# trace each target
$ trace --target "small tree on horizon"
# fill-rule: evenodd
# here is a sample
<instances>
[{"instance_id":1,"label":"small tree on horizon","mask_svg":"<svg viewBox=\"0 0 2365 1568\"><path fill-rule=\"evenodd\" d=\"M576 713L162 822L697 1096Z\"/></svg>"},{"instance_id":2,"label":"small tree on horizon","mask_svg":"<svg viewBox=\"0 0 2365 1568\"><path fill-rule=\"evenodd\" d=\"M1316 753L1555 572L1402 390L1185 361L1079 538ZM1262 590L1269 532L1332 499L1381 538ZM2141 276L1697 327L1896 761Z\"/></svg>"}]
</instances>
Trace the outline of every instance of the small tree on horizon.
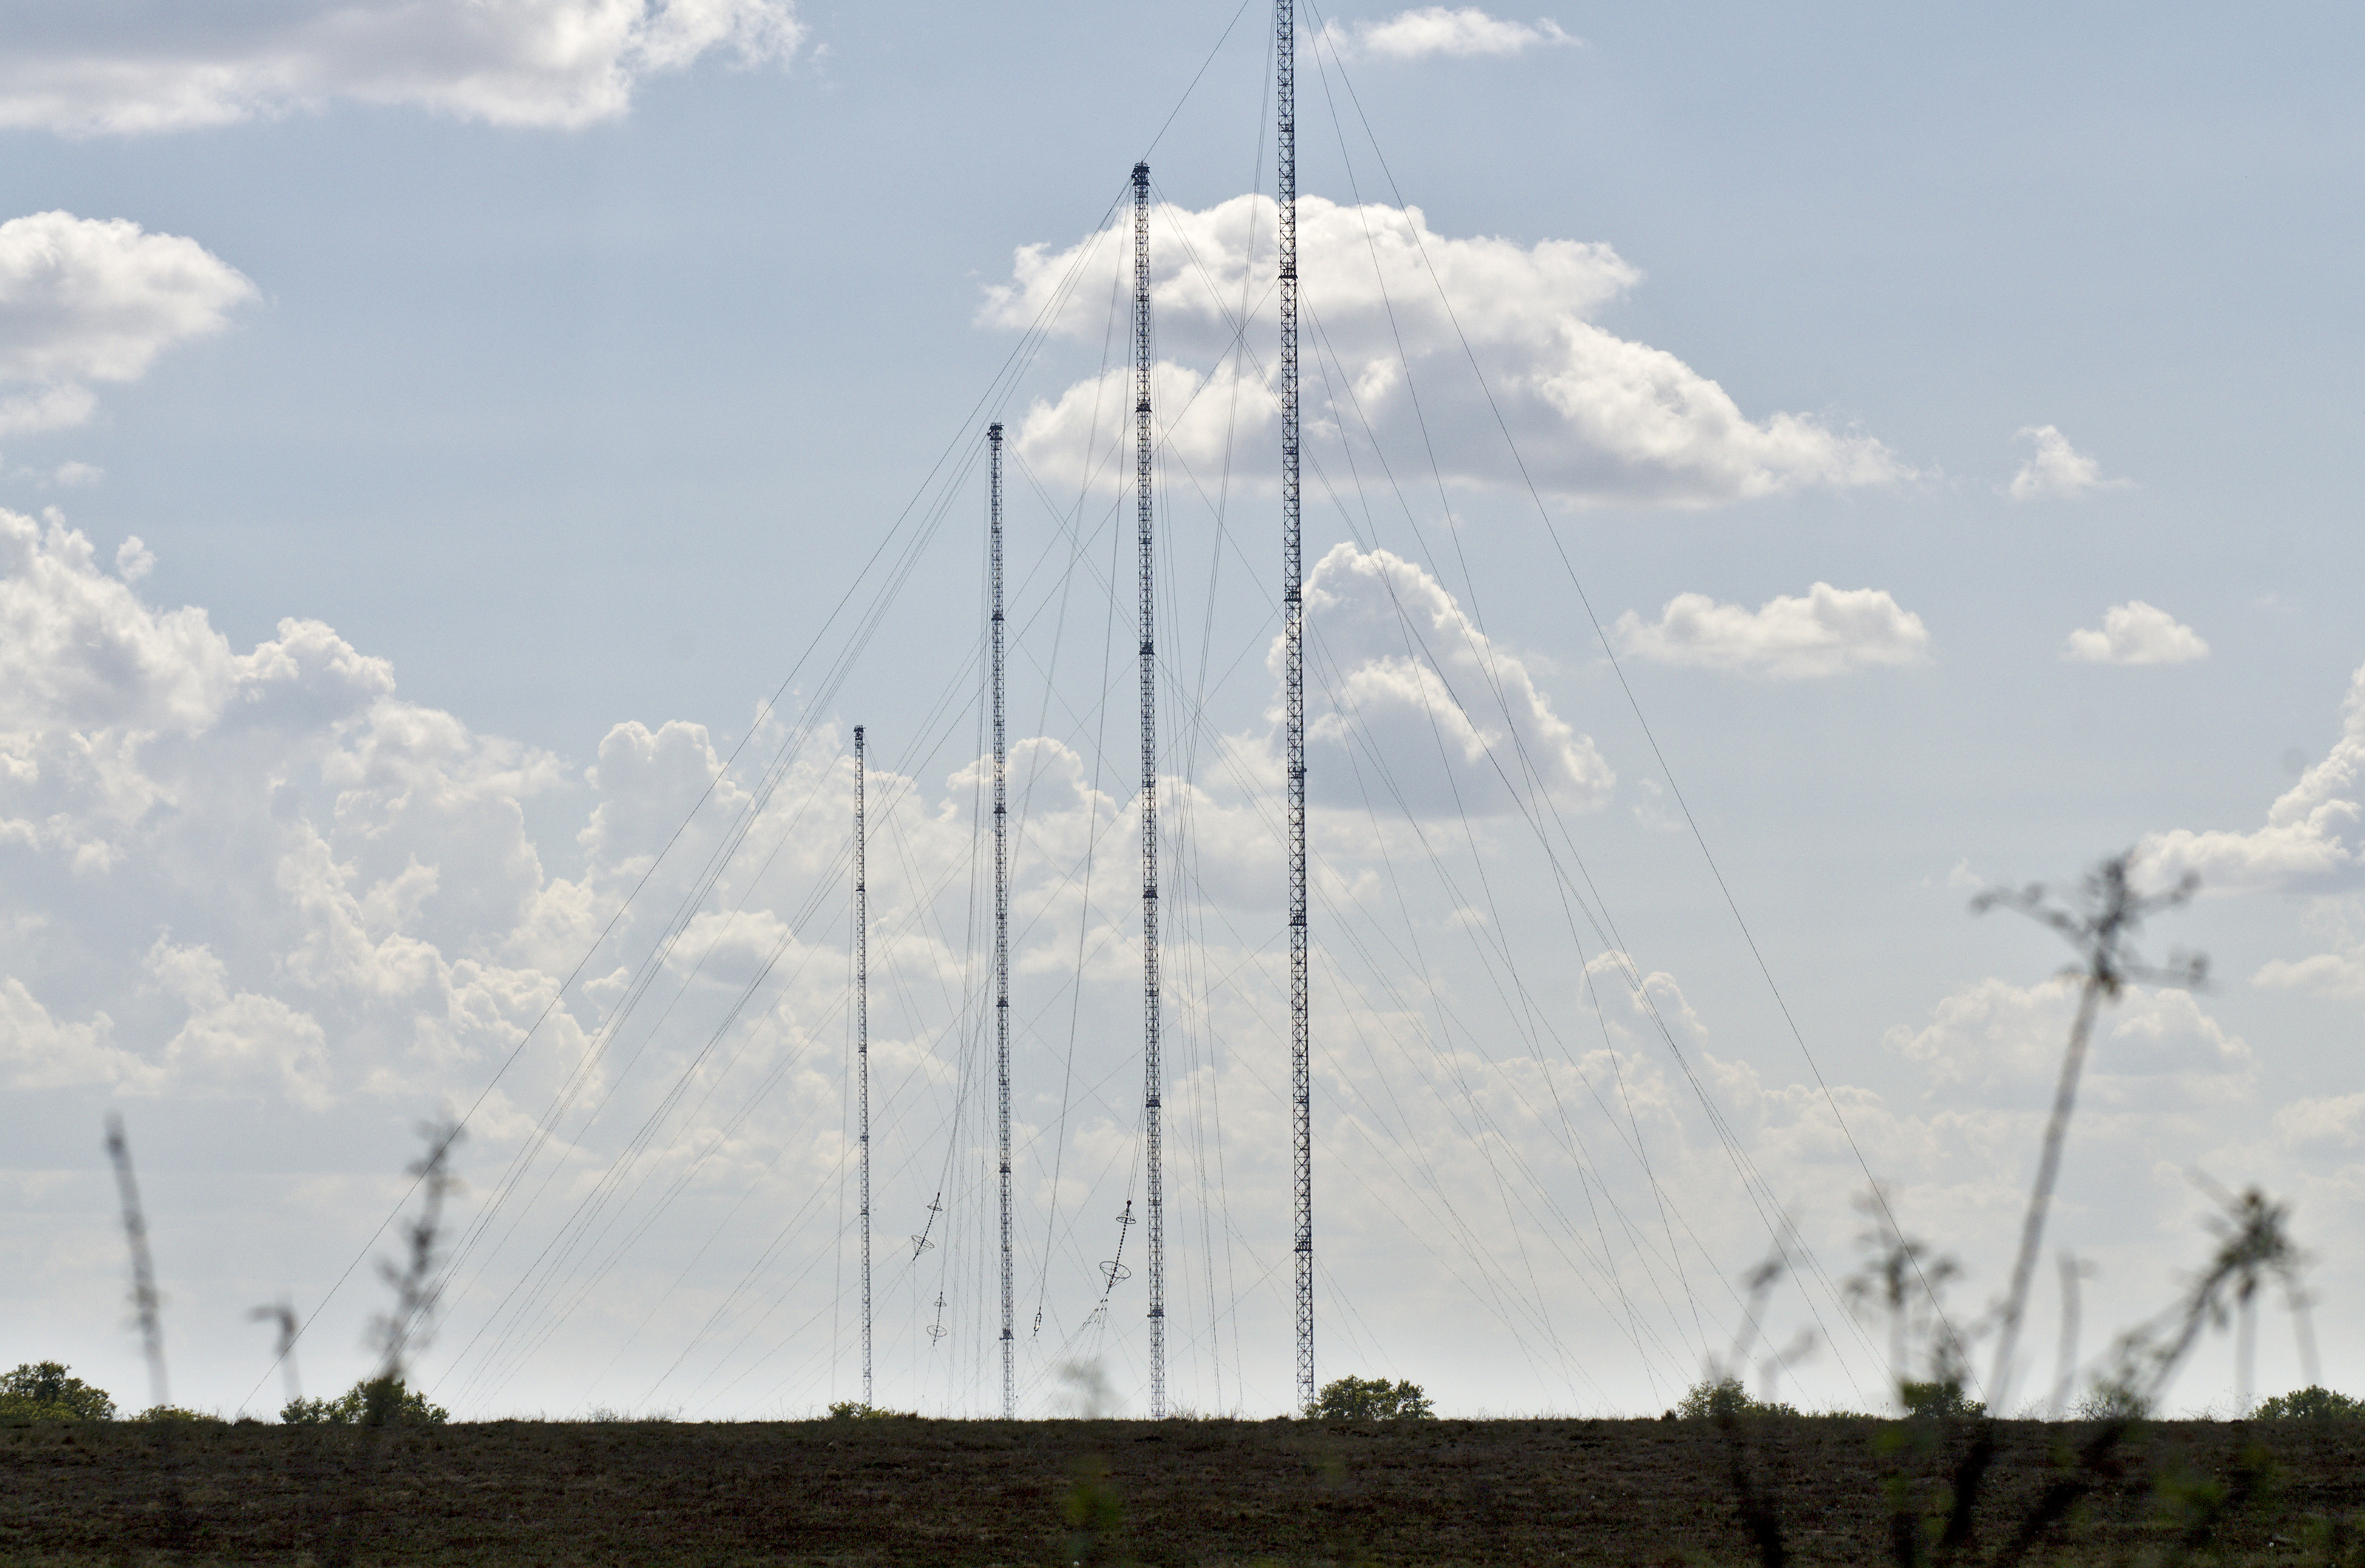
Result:
<instances>
[{"instance_id":1,"label":"small tree on horizon","mask_svg":"<svg viewBox=\"0 0 2365 1568\"><path fill-rule=\"evenodd\" d=\"M419 1426L445 1424L449 1419L449 1410L431 1404L422 1393L408 1390L401 1379L375 1378L358 1381L349 1391L334 1399L299 1398L289 1400L280 1412L281 1422L292 1425Z\"/></svg>"},{"instance_id":2,"label":"small tree on horizon","mask_svg":"<svg viewBox=\"0 0 2365 1568\"><path fill-rule=\"evenodd\" d=\"M1985 1403L1968 1398L1958 1377L1924 1381L1905 1380L1900 1383L1900 1397L1907 1414L1917 1417L1977 1419L1986 1413Z\"/></svg>"},{"instance_id":3,"label":"small tree on horizon","mask_svg":"<svg viewBox=\"0 0 2365 1568\"><path fill-rule=\"evenodd\" d=\"M1706 1379L1689 1388L1670 1413L1679 1419L1720 1419L1746 1416L1796 1416L1800 1413L1789 1404L1752 1399L1741 1377L1728 1376Z\"/></svg>"},{"instance_id":4,"label":"small tree on horizon","mask_svg":"<svg viewBox=\"0 0 2365 1568\"><path fill-rule=\"evenodd\" d=\"M109 1394L71 1375L69 1367L55 1361L23 1364L0 1376L0 1416L23 1420L111 1420L117 1417L117 1406Z\"/></svg>"},{"instance_id":5,"label":"small tree on horizon","mask_svg":"<svg viewBox=\"0 0 2365 1568\"><path fill-rule=\"evenodd\" d=\"M2313 1385L2262 1400L2252 1414L2255 1419L2365 1420L2365 1401L2322 1386Z\"/></svg>"},{"instance_id":6,"label":"small tree on horizon","mask_svg":"<svg viewBox=\"0 0 2365 1568\"><path fill-rule=\"evenodd\" d=\"M1402 1381L1392 1383L1384 1379L1367 1380L1350 1375L1323 1385L1312 1414L1317 1420L1346 1420L1434 1419L1432 1404L1419 1385Z\"/></svg>"}]
</instances>

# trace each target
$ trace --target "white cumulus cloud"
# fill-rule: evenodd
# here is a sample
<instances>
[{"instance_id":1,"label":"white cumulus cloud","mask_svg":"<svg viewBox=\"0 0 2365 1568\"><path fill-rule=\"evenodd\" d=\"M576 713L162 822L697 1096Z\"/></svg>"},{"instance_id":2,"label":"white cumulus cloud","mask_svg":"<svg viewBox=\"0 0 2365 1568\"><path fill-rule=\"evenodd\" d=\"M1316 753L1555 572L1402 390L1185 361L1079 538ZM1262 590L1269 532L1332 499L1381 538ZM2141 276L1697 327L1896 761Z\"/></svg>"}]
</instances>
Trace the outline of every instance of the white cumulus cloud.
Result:
<instances>
[{"instance_id":1,"label":"white cumulus cloud","mask_svg":"<svg viewBox=\"0 0 2365 1568\"><path fill-rule=\"evenodd\" d=\"M2251 983L2263 988L2302 991L2331 999L2365 999L2365 902L2352 898L2316 901L2305 924L2323 934L2326 949L2297 959L2273 958L2261 965L2253 974Z\"/></svg>"},{"instance_id":2,"label":"white cumulus cloud","mask_svg":"<svg viewBox=\"0 0 2365 1568\"><path fill-rule=\"evenodd\" d=\"M0 1081L19 1092L77 1084L114 1084L136 1081L151 1070L138 1055L111 1045L112 1019L105 1011L95 1011L87 1022L76 1023L55 1019L20 979L11 976L0 980Z\"/></svg>"},{"instance_id":3,"label":"white cumulus cloud","mask_svg":"<svg viewBox=\"0 0 2365 1568\"><path fill-rule=\"evenodd\" d=\"M1329 21L1323 28L1322 41L1339 52L1405 61L1433 57L1508 56L1534 47L1575 44L1580 41L1547 17L1530 23L1496 17L1477 7L1433 6L1408 9L1388 17L1347 23Z\"/></svg>"},{"instance_id":4,"label":"white cumulus cloud","mask_svg":"<svg viewBox=\"0 0 2365 1568\"><path fill-rule=\"evenodd\" d=\"M2206 657L2210 646L2191 628L2177 622L2170 614L2139 599L2106 610L2102 629L2076 629L2068 634L2062 656L2074 661L2122 665L2147 665L2188 662Z\"/></svg>"},{"instance_id":5,"label":"white cumulus cloud","mask_svg":"<svg viewBox=\"0 0 2365 1568\"><path fill-rule=\"evenodd\" d=\"M2182 828L2153 834L2142 843L2146 857L2170 876L2195 869L2208 888L2272 891L2343 891L2365 881L2365 666L2348 678L2348 697L2341 704L2341 735L2328 754L2267 809L2266 824L2248 833Z\"/></svg>"},{"instance_id":6,"label":"white cumulus cloud","mask_svg":"<svg viewBox=\"0 0 2365 1568\"><path fill-rule=\"evenodd\" d=\"M2037 1103L2058 1070L2077 999L2075 986L2057 981L2024 988L1990 978L1940 1002L1926 1025L1890 1029L1886 1043L1899 1054L1926 1066L1930 1096L1955 1102L1990 1100L2009 1103ZM2087 1099L2093 1104L2159 1103L2165 1099L2199 1103L2220 1092L2247 1093L2253 1058L2248 1046L2208 1014L2187 991L2131 990L2100 1017L2085 1083Z\"/></svg>"},{"instance_id":7,"label":"white cumulus cloud","mask_svg":"<svg viewBox=\"0 0 2365 1568\"><path fill-rule=\"evenodd\" d=\"M2341 1095L2300 1098L2277 1110L2274 1119L2276 1132L2290 1145L2336 1144L2351 1148L2365 1141L2365 1092Z\"/></svg>"},{"instance_id":8,"label":"white cumulus cloud","mask_svg":"<svg viewBox=\"0 0 2365 1568\"><path fill-rule=\"evenodd\" d=\"M2097 459L2077 451L2057 427L2048 424L2022 428L2018 438L2033 442L2034 450L2011 482L2007 491L2012 500L2023 502L2046 498L2074 498L2094 489L2123 487L2128 480L2103 477Z\"/></svg>"},{"instance_id":9,"label":"white cumulus cloud","mask_svg":"<svg viewBox=\"0 0 2365 1568\"><path fill-rule=\"evenodd\" d=\"M1803 596L1778 596L1754 610L1691 592L1671 599L1656 622L1646 622L1632 610L1621 616L1614 630L1622 649L1635 655L1664 664L1784 678L1828 677L1861 667L1915 663L1926 656L1931 637L1919 616L1901 608L1888 591L1869 588L1843 590L1819 581Z\"/></svg>"},{"instance_id":10,"label":"white cumulus cloud","mask_svg":"<svg viewBox=\"0 0 2365 1568\"><path fill-rule=\"evenodd\" d=\"M417 106L502 126L577 127L625 113L638 80L654 72L680 69L712 50L727 49L750 63L790 56L805 36L790 0L274 0L274 4L200 6L165 0L94 6L78 0L32 0L11 14L9 48L0 57L0 123L77 135L169 131L283 114L339 100Z\"/></svg>"},{"instance_id":11,"label":"white cumulus cloud","mask_svg":"<svg viewBox=\"0 0 2365 1568\"><path fill-rule=\"evenodd\" d=\"M1308 749L1330 752L1308 774L1328 799L1424 814L1503 812L1538 788L1580 809L1604 804L1615 778L1591 741L1559 716L1522 660L1488 641L1442 585L1424 569L1384 550L1365 551L1342 541L1316 564L1305 588L1309 643ZM1283 646L1276 638L1268 662L1278 675Z\"/></svg>"},{"instance_id":12,"label":"white cumulus cloud","mask_svg":"<svg viewBox=\"0 0 2365 1568\"><path fill-rule=\"evenodd\" d=\"M2253 977L2253 984L2270 989L2297 989L2334 997L2365 997L2365 944L2340 951L2319 953L2298 960L2272 959L2262 965Z\"/></svg>"},{"instance_id":13,"label":"white cumulus cloud","mask_svg":"<svg viewBox=\"0 0 2365 1568\"><path fill-rule=\"evenodd\" d=\"M511 1041L546 993L512 981L541 955L538 935L576 891L545 878L521 825L519 800L561 783L555 758L488 736L396 696L391 671L316 622L283 621L275 638L239 653L197 609L158 610L133 586L153 556L134 539L117 554L120 576L103 571L88 539L64 525L0 510L0 865L7 868L9 914L35 913L39 941L0 935L0 969L17 987L6 1006L39 1048L0 1058L17 1083L108 1083L129 1092L282 1098L311 1110L417 1070L406 1057L420 1048L482 1053Z\"/></svg>"},{"instance_id":14,"label":"white cumulus cloud","mask_svg":"<svg viewBox=\"0 0 2365 1568\"><path fill-rule=\"evenodd\" d=\"M48 430L78 424L91 418L97 402L88 384L137 381L166 348L224 328L233 308L254 298L257 290L246 277L188 238L147 232L135 221L85 219L62 211L50 211L0 222L0 432ZM59 482L71 484L97 476L97 470L72 463L58 472Z\"/></svg>"},{"instance_id":15,"label":"white cumulus cloud","mask_svg":"<svg viewBox=\"0 0 2365 1568\"><path fill-rule=\"evenodd\" d=\"M2205 887L2225 890L2337 891L2365 882L2365 666L2353 673L2344 704L2344 730L2327 756L2304 772L2296 784L2270 805L2264 825L2250 831L2177 829L2149 836L2141 847L2148 861L2167 875L2198 872Z\"/></svg>"},{"instance_id":16,"label":"white cumulus cloud","mask_svg":"<svg viewBox=\"0 0 2365 1568\"><path fill-rule=\"evenodd\" d=\"M1911 472L1877 440L1791 412L1749 418L1721 386L1664 351L1617 337L1590 318L1639 283L1642 274L1605 243L1440 235L1418 207L1355 207L1304 196L1297 216L1305 318L1305 419L1315 450L1376 441L1390 453L1433 454L1449 480L1506 487L1532 481L1573 502L1699 507L1808 488L1850 488L1894 482ZM1278 414L1274 396L1273 202L1243 196L1202 211L1161 205L1151 214L1153 302L1160 346L1175 362L1161 369L1153 401L1169 450L1194 465L1265 450ZM1008 282L989 289L981 320L1018 330L1036 323L1097 350L1119 269L1130 267L1130 216L1122 226L1063 248L1022 247ZM1116 399L1118 369L1035 404L1018 420L1014 441L1030 466L1071 485L1107 467L1130 399ZM1246 355L1234 355L1234 319L1244 298L1258 309ZM1487 375L1493 397L1472 375L1464 340ZM1502 439L1506 423L1519 445L1524 475Z\"/></svg>"}]
</instances>

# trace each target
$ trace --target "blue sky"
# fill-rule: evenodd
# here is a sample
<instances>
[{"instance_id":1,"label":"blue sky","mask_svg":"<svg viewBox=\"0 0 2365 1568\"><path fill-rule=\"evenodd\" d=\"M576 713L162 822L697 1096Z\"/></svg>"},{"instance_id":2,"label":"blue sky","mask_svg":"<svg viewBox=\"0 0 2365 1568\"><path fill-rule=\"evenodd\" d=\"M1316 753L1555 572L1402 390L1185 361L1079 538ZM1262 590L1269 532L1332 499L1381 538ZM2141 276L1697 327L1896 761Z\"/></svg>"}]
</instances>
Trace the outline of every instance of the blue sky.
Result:
<instances>
[{"instance_id":1,"label":"blue sky","mask_svg":"<svg viewBox=\"0 0 2365 1568\"><path fill-rule=\"evenodd\" d=\"M151 1176L176 1393L188 1403L273 1402L246 1312L323 1298L398 1196L409 1127L441 1103L465 1105L524 1039L465 1146L472 1217L444 1330L421 1372L463 1409L807 1410L847 1392L842 752L869 724L902 936L882 939L882 1050L898 1065L880 1228L891 1240L947 1198L946 1241L881 1291L882 1393L891 1403L974 1409L989 1337L980 1332L979 1103L964 1085L979 641L979 426L1011 425L1014 750L1036 837L1021 835L1021 1223L1048 1327L1028 1342L1030 1408L1099 1358L1139 1408L1138 1302L1092 1326L1093 1266L1135 1168L1127 692L1105 582L1128 513L1101 476L1110 241L1094 241L1137 156L1158 197L1171 854L1195 869L1176 934L1181 1396L1195 1408L1276 1409L1287 1395L1272 943L1271 323L1227 359L1226 312L1270 263L1269 16L1224 7L844 9L786 0L28 6L0 65L0 498L10 705L0 781L8 1321L46 1355L138 1384L97 1128L121 1109ZM1384 1372L1431 1385L1445 1408L1656 1409L1725 1340L1736 1281L1765 1249L1748 1193L1789 1210L1832 1279L1854 1267L1855 1154L1965 1266L1967 1321L1992 1300L2008 1257L2067 1001L2042 987L2066 955L2007 916L1973 921L1988 881L2067 880L2120 847L2205 879L2150 940L2208 951L2216 980L2197 998L2146 995L2100 1046L2052 1238L2097 1268L2087 1354L2173 1294L2207 1207L2189 1171L2293 1202L2321 1297L2341 1300L2359 1229L2359 23L2341 8L1993 8L1958 17L1871 6L1310 12L1299 87L1310 307L1325 1372ZM1776 1299L1819 1352L1784 1377L1794 1394L1844 1405L1878 1398L1868 1340L1811 1272ZM563 1311L533 1293L570 1195L662 1217L584 1240L602 1284ZM307 1336L306 1375L342 1382L362 1366L374 1284L349 1284ZM864 562L942 517L834 684L834 606L871 602ZM996 382L1048 286L1078 260L1085 286L1013 383ZM1567 913L1531 824L1584 860L1603 929ZM629 977L678 907L685 952L621 1014ZM2365 1381L2365 1343L2319 1314L2326 1380ZM1538 479L1541 512L1509 465L1457 323ZM701 896L699 862L744 805L750 846ZM2213 1342L2177 1396L2232 1399L2235 1372ZM564 1105L519 1193L492 1203L540 1116ZM2280 1318L2262 1336L2261 1386L2301 1368ZM1753 957L1674 792L1679 789L1774 980ZM568 1099L577 1065L616 1026L617 1048Z\"/></svg>"}]
</instances>

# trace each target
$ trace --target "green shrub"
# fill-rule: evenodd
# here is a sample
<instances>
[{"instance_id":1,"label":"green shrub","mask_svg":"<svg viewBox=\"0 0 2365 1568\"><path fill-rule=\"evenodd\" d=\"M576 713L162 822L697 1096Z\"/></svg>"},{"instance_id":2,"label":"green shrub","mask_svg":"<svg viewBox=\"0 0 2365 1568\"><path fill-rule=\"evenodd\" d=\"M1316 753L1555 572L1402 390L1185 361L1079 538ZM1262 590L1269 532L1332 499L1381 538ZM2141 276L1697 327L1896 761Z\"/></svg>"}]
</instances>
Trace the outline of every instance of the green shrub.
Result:
<instances>
[{"instance_id":1,"label":"green shrub","mask_svg":"<svg viewBox=\"0 0 2365 1568\"><path fill-rule=\"evenodd\" d=\"M363 1379L335 1400L297 1398L288 1402L279 1414L283 1423L294 1425L440 1425L449 1421L448 1410L430 1404L422 1393L408 1391L402 1379Z\"/></svg>"},{"instance_id":2,"label":"green shrub","mask_svg":"<svg viewBox=\"0 0 2365 1568\"><path fill-rule=\"evenodd\" d=\"M1907 1379L1900 1385L1900 1398L1909 1415L1921 1417L1978 1418L1985 1414L1985 1403L1967 1399L1958 1378L1942 1381L1918 1382Z\"/></svg>"},{"instance_id":3,"label":"green shrub","mask_svg":"<svg viewBox=\"0 0 2365 1568\"><path fill-rule=\"evenodd\" d=\"M914 1414L874 1406L857 1400L833 1402L828 1407L828 1417L834 1420L857 1419L888 1419L907 1417L916 1417Z\"/></svg>"},{"instance_id":4,"label":"green shrub","mask_svg":"<svg viewBox=\"0 0 2365 1568\"><path fill-rule=\"evenodd\" d=\"M133 1420L144 1422L210 1422L219 1420L219 1417L171 1405L153 1406L133 1417Z\"/></svg>"},{"instance_id":5,"label":"green shrub","mask_svg":"<svg viewBox=\"0 0 2365 1568\"><path fill-rule=\"evenodd\" d=\"M2150 1400L2124 1381L2106 1379L2093 1386L2077 1399L2071 1407L2071 1417L2079 1421L2143 1420L2151 1415Z\"/></svg>"},{"instance_id":6,"label":"green shrub","mask_svg":"<svg viewBox=\"0 0 2365 1568\"><path fill-rule=\"evenodd\" d=\"M69 1422L84 1419L68 1406L37 1401L20 1396L0 1394L0 1427L12 1427L50 1422Z\"/></svg>"},{"instance_id":7,"label":"green shrub","mask_svg":"<svg viewBox=\"0 0 2365 1568\"><path fill-rule=\"evenodd\" d=\"M1420 1386L1406 1382L1392 1383L1384 1379L1366 1380L1350 1375L1323 1385L1312 1416L1322 1420L1434 1419L1432 1405Z\"/></svg>"},{"instance_id":8,"label":"green shrub","mask_svg":"<svg viewBox=\"0 0 2365 1568\"><path fill-rule=\"evenodd\" d=\"M2315 1384L2262 1401L2253 1412L2254 1419L2330 1419L2351 1420L2365 1419L2365 1401Z\"/></svg>"},{"instance_id":9,"label":"green shrub","mask_svg":"<svg viewBox=\"0 0 2365 1568\"><path fill-rule=\"evenodd\" d=\"M24 1363L0 1377L0 1420L13 1425L34 1421L112 1420L117 1413L114 1400L105 1392L70 1375L69 1369L61 1362Z\"/></svg>"},{"instance_id":10,"label":"green shrub","mask_svg":"<svg viewBox=\"0 0 2365 1568\"><path fill-rule=\"evenodd\" d=\"M1721 1379L1705 1380L1692 1386L1677 1403L1673 1414L1681 1419L1721 1419L1739 1417L1799 1416L1797 1408L1785 1403L1757 1401L1749 1397L1743 1381L1735 1375Z\"/></svg>"}]
</instances>

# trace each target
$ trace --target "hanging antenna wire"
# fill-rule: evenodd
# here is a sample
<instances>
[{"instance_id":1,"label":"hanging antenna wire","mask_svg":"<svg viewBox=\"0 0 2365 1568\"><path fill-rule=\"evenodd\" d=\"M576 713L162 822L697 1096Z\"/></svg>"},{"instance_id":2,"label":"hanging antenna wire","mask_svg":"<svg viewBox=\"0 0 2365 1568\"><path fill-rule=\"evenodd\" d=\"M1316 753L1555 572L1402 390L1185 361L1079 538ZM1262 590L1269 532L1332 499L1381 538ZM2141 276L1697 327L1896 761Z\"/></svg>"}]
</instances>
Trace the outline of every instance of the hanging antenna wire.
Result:
<instances>
[{"instance_id":1,"label":"hanging antenna wire","mask_svg":"<svg viewBox=\"0 0 2365 1568\"><path fill-rule=\"evenodd\" d=\"M910 1238L913 1245L913 1258L915 1261L926 1250L935 1245L930 1237L935 1218L942 1210L942 1193L940 1189L926 1207L929 1218L924 1222L924 1231Z\"/></svg>"},{"instance_id":2,"label":"hanging antenna wire","mask_svg":"<svg viewBox=\"0 0 2365 1568\"><path fill-rule=\"evenodd\" d=\"M1130 1277L1130 1271L1121 1262L1125 1241L1131 1226L1137 1222L1132 1211L1133 1200L1127 1197L1123 1213L1115 1219L1120 1227L1115 1257L1099 1264L1105 1283L1099 1301L1088 1322L1104 1322L1110 1296L1117 1283Z\"/></svg>"}]
</instances>

